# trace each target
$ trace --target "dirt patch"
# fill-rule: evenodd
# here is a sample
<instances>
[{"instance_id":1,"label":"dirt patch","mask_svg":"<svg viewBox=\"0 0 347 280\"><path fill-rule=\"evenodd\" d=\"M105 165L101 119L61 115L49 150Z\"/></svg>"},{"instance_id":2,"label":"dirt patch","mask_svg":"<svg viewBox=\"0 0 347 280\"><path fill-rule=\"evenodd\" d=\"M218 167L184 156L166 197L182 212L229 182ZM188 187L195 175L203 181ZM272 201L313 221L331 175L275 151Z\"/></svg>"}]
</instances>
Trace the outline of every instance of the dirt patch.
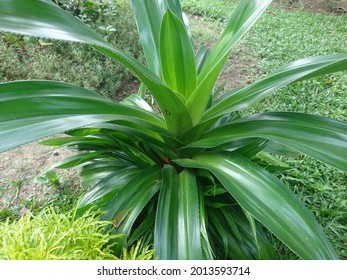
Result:
<instances>
[{"instance_id":1,"label":"dirt patch","mask_svg":"<svg viewBox=\"0 0 347 280\"><path fill-rule=\"evenodd\" d=\"M59 148L59 149L41 145L37 142L34 142L6 152L0 153L0 209L13 207L21 205L23 201L33 198L40 200L47 198L52 194L53 190L51 185L47 184L36 183L35 178L42 175L54 164L60 160L75 154L76 153L65 148ZM70 171L57 171L57 173L61 182L68 180L78 184L78 178L76 172Z\"/></svg>"},{"instance_id":2,"label":"dirt patch","mask_svg":"<svg viewBox=\"0 0 347 280\"><path fill-rule=\"evenodd\" d=\"M340 1L328 0L274 0L273 2L275 6L286 9L301 9L303 8L309 10L313 12L326 13L326 12L331 13L346 13L347 9L347 1L345 0Z\"/></svg>"}]
</instances>

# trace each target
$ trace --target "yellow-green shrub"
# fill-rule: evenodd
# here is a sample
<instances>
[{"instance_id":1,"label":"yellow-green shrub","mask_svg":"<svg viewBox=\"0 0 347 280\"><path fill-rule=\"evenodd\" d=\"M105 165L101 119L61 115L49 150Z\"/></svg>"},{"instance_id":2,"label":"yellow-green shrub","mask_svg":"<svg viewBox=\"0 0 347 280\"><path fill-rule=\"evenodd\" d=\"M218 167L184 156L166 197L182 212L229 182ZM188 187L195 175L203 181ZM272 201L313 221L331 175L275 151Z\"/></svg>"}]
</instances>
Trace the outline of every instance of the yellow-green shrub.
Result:
<instances>
[{"instance_id":1,"label":"yellow-green shrub","mask_svg":"<svg viewBox=\"0 0 347 280\"><path fill-rule=\"evenodd\" d=\"M19 220L11 222L8 220L0 224L0 259L11 260L80 260L117 259L112 253L111 247L115 244L117 236L105 231L105 227L111 223L109 222L100 220L98 213L90 211L85 212L82 217L76 217L75 209L67 213L61 214L57 214L52 208L48 208L35 215L29 212Z\"/></svg>"}]
</instances>

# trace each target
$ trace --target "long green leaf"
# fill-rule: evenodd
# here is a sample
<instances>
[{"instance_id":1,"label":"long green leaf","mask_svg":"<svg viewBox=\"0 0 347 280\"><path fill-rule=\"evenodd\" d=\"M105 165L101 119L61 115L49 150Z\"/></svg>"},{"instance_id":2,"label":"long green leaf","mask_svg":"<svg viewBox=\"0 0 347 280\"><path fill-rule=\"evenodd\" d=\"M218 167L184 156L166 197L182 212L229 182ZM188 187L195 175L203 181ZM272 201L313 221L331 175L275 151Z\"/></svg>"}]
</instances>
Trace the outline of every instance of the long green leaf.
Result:
<instances>
[{"instance_id":1,"label":"long green leaf","mask_svg":"<svg viewBox=\"0 0 347 280\"><path fill-rule=\"evenodd\" d=\"M196 182L196 178L194 172L190 170L183 170L179 175L178 195L179 203L178 219L179 249L179 254L178 258L181 260L188 259L194 260L198 260L202 258L200 228L199 207L197 186Z\"/></svg>"},{"instance_id":2,"label":"long green leaf","mask_svg":"<svg viewBox=\"0 0 347 280\"><path fill-rule=\"evenodd\" d=\"M229 154L202 154L197 156L192 160L180 160L175 162L184 167L193 168L201 168L206 169L213 173L217 178L242 207L272 231L276 235L291 249L303 259L337 259L338 257L334 249L327 239L323 231L305 207L288 189L288 188L275 177L260 167L243 157L231 153Z\"/></svg>"},{"instance_id":3,"label":"long green leaf","mask_svg":"<svg viewBox=\"0 0 347 280\"><path fill-rule=\"evenodd\" d=\"M161 77L161 72L159 58L159 36L162 19L167 9L169 9L177 16L182 20L182 13L179 1L177 0L161 0L157 1L139 0L132 0L132 4L136 19L137 25L139 31L141 42L143 46L144 51L148 66L158 77Z\"/></svg>"},{"instance_id":4,"label":"long green leaf","mask_svg":"<svg viewBox=\"0 0 347 280\"><path fill-rule=\"evenodd\" d=\"M339 71L347 70L347 54L336 54L334 55L321 56L302 59L292 62L285 66L280 68L263 79L243 88L235 90L230 93L222 97L204 114L203 119L205 120L238 110L246 108L257 102L273 92L291 83L326 74Z\"/></svg>"},{"instance_id":5,"label":"long green leaf","mask_svg":"<svg viewBox=\"0 0 347 280\"><path fill-rule=\"evenodd\" d=\"M163 80L173 90L178 92L187 98L188 98L195 89L197 84L197 76L195 58L193 47L191 41L184 24L180 19L169 10L164 15L160 32L159 49L160 60Z\"/></svg>"},{"instance_id":6,"label":"long green leaf","mask_svg":"<svg viewBox=\"0 0 347 280\"><path fill-rule=\"evenodd\" d=\"M221 126L208 132L199 140L193 143L189 147L202 147L207 148L216 146L227 143L233 140L252 137L260 137L276 141L316 158L340 169L347 170L347 123L323 117L299 113L291 113L293 112L283 113L279 112L277 113L263 113L244 118L226 125Z\"/></svg>"},{"instance_id":7,"label":"long green leaf","mask_svg":"<svg viewBox=\"0 0 347 280\"><path fill-rule=\"evenodd\" d=\"M202 257L200 234L199 208L197 187L195 175L191 171L185 170L178 174L174 167L166 165L163 170L163 177L158 204L156 221L155 226L155 237L154 241L155 253L160 259L201 259Z\"/></svg>"},{"instance_id":8,"label":"long green leaf","mask_svg":"<svg viewBox=\"0 0 347 280\"><path fill-rule=\"evenodd\" d=\"M151 71L131 56L106 42L92 30L75 17L56 6L49 0L2 0L0 3L0 30L5 31L55 39L72 41L90 44L98 51L118 61L131 70L146 86L150 90L157 102L167 123L168 129L175 134L188 129L192 124L191 119L182 99L163 84L161 80Z\"/></svg>"},{"instance_id":9,"label":"long green leaf","mask_svg":"<svg viewBox=\"0 0 347 280\"><path fill-rule=\"evenodd\" d=\"M156 256L163 260L173 260L178 259L178 217L177 213L178 205L178 195L177 188L179 179L176 170L171 166L165 165L163 169L162 181L158 203L156 220L155 224L154 247Z\"/></svg>"},{"instance_id":10,"label":"long green leaf","mask_svg":"<svg viewBox=\"0 0 347 280\"><path fill-rule=\"evenodd\" d=\"M42 81L23 81L21 82L12 82L0 84L0 151L4 151L15 147L50 135L84 126L102 122L120 119L137 119L162 128L166 126L162 120L155 115L136 108L116 103L88 90L75 86L63 83Z\"/></svg>"},{"instance_id":11,"label":"long green leaf","mask_svg":"<svg viewBox=\"0 0 347 280\"><path fill-rule=\"evenodd\" d=\"M186 104L192 116L193 124L197 124L200 120L206 108L212 91L218 77L227 59L232 48L235 44L248 30L258 19L273 0L244 0L240 2L216 45L208 57L198 77L198 86L194 92L187 101Z\"/></svg>"}]
</instances>

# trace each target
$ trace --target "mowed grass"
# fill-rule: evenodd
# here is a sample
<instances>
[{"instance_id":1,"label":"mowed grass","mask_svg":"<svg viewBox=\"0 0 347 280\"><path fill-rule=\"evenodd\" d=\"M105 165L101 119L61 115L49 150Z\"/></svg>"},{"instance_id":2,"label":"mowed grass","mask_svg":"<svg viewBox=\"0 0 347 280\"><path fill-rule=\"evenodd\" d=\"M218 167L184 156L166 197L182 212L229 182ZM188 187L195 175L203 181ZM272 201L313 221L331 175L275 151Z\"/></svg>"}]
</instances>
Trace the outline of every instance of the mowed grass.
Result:
<instances>
[{"instance_id":1,"label":"mowed grass","mask_svg":"<svg viewBox=\"0 0 347 280\"><path fill-rule=\"evenodd\" d=\"M239 54L239 49L247 49L252 56L253 62L242 63L233 67L240 67L245 66L250 68L243 71L248 74L252 73L252 80L256 80L282 66L292 61L306 57L338 53L347 53L347 16L318 13L305 10L282 10L271 6L252 29L247 33L231 56ZM290 166L291 170L278 175L305 204L321 225L342 259L347 259L347 173L326 165L309 157L303 156L293 159L285 159ZM246 114L268 111L291 111L315 114L333 118L343 121L347 121L347 72L340 72L289 85L242 113ZM195 0L182 0L183 8L190 14L206 17L215 22L211 31L216 34L215 25L223 25L231 15L238 1L222 0L201 1ZM287 259L296 259L297 257L287 249L285 245L273 237L274 242L280 258ZM211 35L205 34L206 43L210 45ZM199 32L194 33L202 43L203 39ZM192 24L196 25L196 17L191 17ZM248 78L242 82L247 83Z\"/></svg>"}]
</instances>

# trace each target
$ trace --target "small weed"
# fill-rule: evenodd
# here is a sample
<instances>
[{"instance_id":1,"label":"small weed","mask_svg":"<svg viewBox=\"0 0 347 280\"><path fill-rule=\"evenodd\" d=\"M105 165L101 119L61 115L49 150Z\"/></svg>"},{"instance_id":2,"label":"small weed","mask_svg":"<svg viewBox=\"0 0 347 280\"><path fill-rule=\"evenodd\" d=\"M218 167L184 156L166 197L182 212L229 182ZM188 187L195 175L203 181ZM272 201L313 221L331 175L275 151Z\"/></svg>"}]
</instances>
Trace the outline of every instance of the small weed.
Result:
<instances>
[{"instance_id":1,"label":"small weed","mask_svg":"<svg viewBox=\"0 0 347 280\"><path fill-rule=\"evenodd\" d=\"M51 185L52 188L55 188L60 185L60 177L58 173L57 173L53 170L47 170L43 176L39 176L34 179L34 182L40 184L47 184Z\"/></svg>"}]
</instances>

